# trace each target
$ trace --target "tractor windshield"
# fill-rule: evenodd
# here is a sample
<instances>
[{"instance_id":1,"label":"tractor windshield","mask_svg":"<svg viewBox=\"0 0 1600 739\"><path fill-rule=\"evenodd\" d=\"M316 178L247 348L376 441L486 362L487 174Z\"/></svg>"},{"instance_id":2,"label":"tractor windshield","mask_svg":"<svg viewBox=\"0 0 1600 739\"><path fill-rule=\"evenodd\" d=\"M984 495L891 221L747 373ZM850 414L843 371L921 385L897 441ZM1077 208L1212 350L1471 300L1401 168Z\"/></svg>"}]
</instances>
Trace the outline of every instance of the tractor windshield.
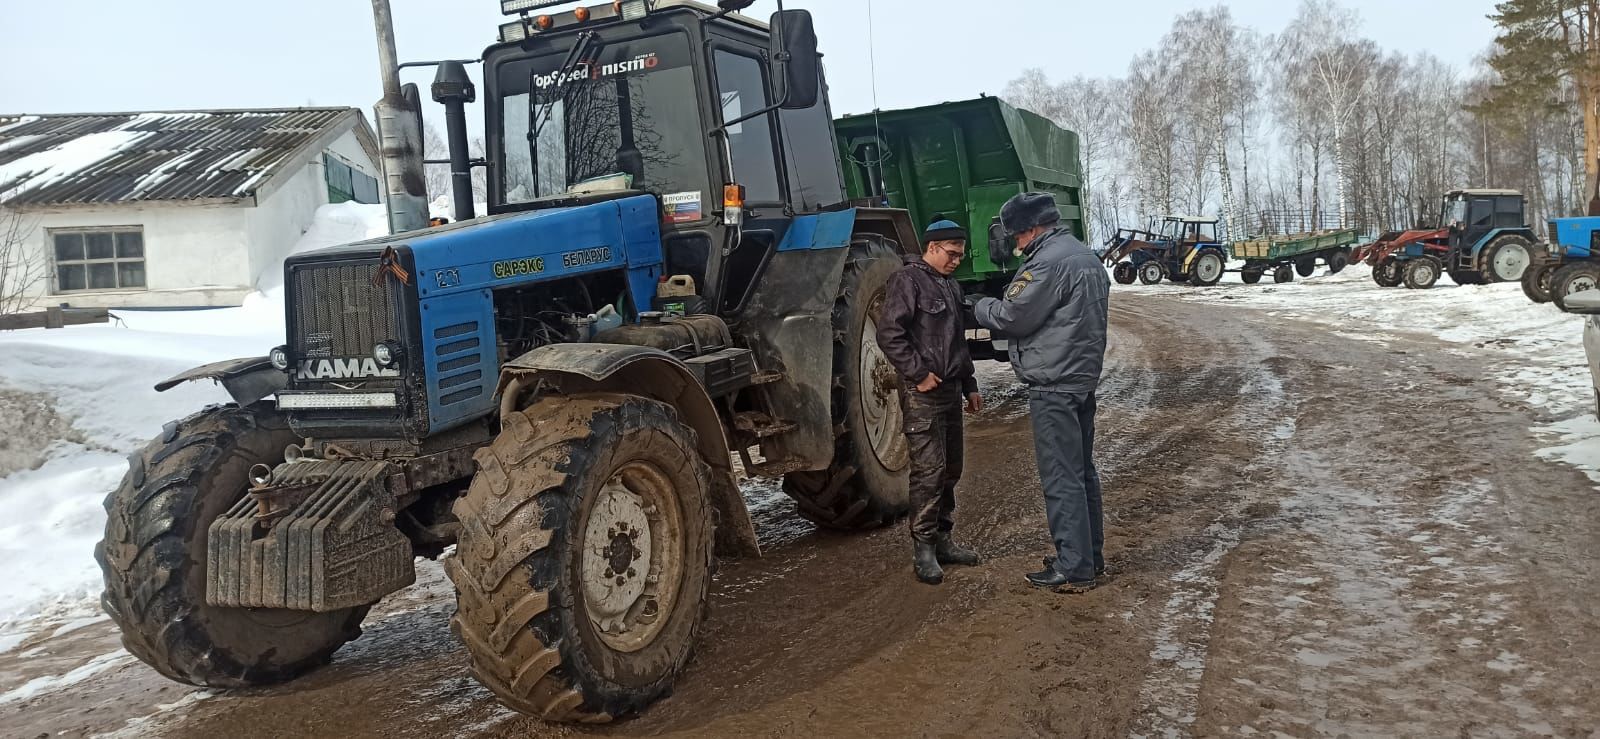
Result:
<instances>
[{"instance_id":1,"label":"tractor windshield","mask_svg":"<svg viewBox=\"0 0 1600 739\"><path fill-rule=\"evenodd\" d=\"M1450 226L1466 222L1468 202L1465 198L1460 199L1446 200L1443 209L1441 226Z\"/></svg>"},{"instance_id":2,"label":"tractor windshield","mask_svg":"<svg viewBox=\"0 0 1600 739\"><path fill-rule=\"evenodd\" d=\"M611 178L627 181L632 187L699 203L709 191L704 142L706 138L700 117L690 52L684 38L673 35L606 43L561 75L565 51L501 65L498 74L502 92L501 119L504 148L502 172L505 203L516 203L572 191L588 181ZM537 145L529 144L537 129Z\"/></svg>"}]
</instances>

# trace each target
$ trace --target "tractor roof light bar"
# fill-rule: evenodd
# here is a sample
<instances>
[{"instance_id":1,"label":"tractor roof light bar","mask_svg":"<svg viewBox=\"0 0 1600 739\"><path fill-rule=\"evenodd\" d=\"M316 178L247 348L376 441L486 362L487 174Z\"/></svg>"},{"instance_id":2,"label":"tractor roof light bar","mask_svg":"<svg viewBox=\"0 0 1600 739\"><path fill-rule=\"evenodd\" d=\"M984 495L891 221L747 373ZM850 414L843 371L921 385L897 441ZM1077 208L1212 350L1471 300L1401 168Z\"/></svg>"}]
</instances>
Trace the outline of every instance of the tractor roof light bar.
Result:
<instances>
[{"instance_id":1,"label":"tractor roof light bar","mask_svg":"<svg viewBox=\"0 0 1600 739\"><path fill-rule=\"evenodd\" d=\"M570 3L576 0L501 0L502 14L507 15L512 15L549 7Z\"/></svg>"}]
</instances>

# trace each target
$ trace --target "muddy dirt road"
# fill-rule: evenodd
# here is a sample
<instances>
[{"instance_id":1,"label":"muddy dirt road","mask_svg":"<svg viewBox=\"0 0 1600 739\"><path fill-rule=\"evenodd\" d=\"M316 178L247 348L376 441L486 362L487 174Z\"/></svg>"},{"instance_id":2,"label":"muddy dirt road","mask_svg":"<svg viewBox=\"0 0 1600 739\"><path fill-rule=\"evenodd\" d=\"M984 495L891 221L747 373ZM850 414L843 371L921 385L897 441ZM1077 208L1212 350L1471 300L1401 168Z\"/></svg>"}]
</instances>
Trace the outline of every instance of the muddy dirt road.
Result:
<instances>
[{"instance_id":1,"label":"muddy dirt road","mask_svg":"<svg viewBox=\"0 0 1600 739\"><path fill-rule=\"evenodd\" d=\"M1395 347L1334 337L1319 327L1154 296L1117 294L1113 310L1114 343L1102 391L1099 454L1106 487L1108 556L1117 576L1109 586L1078 597L1032 591L1020 575L1036 567L1046 544L1024 399L1002 370L986 370L990 409L969 427L968 477L960 493L959 534L988 557L980 567L954 570L938 589L914 583L902 528L843 538L792 524L780 499L759 505L767 557L723 564L699 655L673 695L640 719L582 733L691 736L915 736L1336 735L1587 736L1600 726L1600 499L1582 473L1533 457L1535 413L1482 382L1479 361L1419 337ZM120 652L105 622L31 640L0 656L0 734L23 737L114 733L182 737L333 736L554 736L568 734L502 710L470 678L446 625L454 600L437 567L429 565L419 584L375 609L363 638L339 653L332 665L288 687L215 695L167 682Z\"/></svg>"}]
</instances>

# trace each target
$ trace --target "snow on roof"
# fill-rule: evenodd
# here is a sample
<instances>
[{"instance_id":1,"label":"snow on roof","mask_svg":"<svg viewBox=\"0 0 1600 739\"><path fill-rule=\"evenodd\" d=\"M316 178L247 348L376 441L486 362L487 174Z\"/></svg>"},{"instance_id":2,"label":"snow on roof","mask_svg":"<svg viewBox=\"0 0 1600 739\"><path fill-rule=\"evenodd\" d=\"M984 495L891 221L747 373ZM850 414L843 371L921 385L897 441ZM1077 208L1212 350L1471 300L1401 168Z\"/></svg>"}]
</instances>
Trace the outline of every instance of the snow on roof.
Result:
<instances>
[{"instance_id":1,"label":"snow on roof","mask_svg":"<svg viewBox=\"0 0 1600 739\"><path fill-rule=\"evenodd\" d=\"M320 108L30 115L0 115L0 205L35 205L247 198L324 133L355 120L359 126L366 126L355 108Z\"/></svg>"}]
</instances>

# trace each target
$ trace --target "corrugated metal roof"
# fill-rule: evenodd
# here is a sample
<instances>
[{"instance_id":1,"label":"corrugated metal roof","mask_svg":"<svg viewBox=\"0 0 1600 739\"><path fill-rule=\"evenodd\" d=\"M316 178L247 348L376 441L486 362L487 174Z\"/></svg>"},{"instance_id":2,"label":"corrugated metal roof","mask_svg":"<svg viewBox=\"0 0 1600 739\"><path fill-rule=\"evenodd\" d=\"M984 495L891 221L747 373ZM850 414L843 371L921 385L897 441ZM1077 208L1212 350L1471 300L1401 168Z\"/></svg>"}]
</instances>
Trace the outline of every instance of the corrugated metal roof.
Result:
<instances>
[{"instance_id":1,"label":"corrugated metal roof","mask_svg":"<svg viewBox=\"0 0 1600 739\"><path fill-rule=\"evenodd\" d=\"M250 196L299 151L356 109L344 107L255 110L223 110L141 113L0 115L0 205L37 205L243 198Z\"/></svg>"}]
</instances>

